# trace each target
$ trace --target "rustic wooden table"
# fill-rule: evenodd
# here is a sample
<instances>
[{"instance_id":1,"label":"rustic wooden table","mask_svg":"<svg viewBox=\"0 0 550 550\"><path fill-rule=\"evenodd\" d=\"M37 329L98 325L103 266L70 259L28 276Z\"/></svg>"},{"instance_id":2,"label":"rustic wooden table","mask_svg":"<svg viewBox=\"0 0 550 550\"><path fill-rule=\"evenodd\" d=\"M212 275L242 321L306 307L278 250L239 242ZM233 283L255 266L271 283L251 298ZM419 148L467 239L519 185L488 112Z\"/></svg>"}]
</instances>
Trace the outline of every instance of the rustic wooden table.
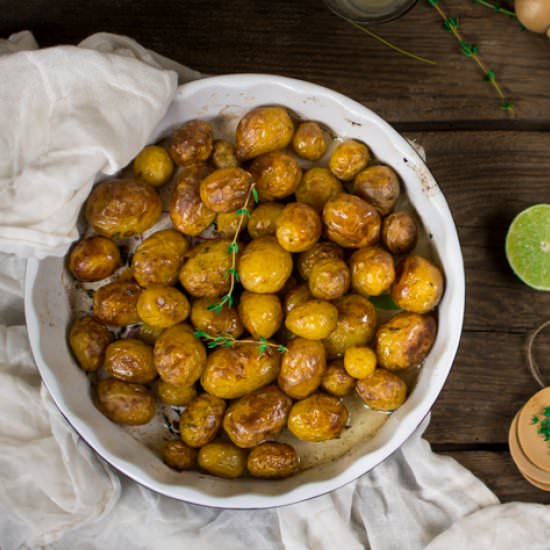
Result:
<instances>
[{"instance_id":1,"label":"rustic wooden table","mask_svg":"<svg viewBox=\"0 0 550 550\"><path fill-rule=\"evenodd\" d=\"M531 204L550 201L550 40L521 30L513 20L468 0L440 0L448 15L458 16L465 39L478 45L482 57L495 72L515 108L512 114L501 111L497 97L474 63L460 53L457 42L443 29L440 17L425 0L421 0L403 19L374 28L395 43L438 62L436 66L424 65L390 51L329 12L320 0L241 0L227 1L177 0L148 1L140 0L28 0L15 4L9 0L0 0L0 37L24 29L32 30L41 47L62 43L75 44L92 33L103 31L130 35L144 46L205 73L267 72L308 80L342 92L377 112L401 132L425 147L429 166L447 198L457 224L464 257L467 280L467 303L461 344L452 372L435 406L427 436L435 451L448 454L478 475L504 502L513 500L550 503L550 495L527 484L516 469L507 450L507 430L516 411L538 388L527 371L525 349L527 334L550 316L550 293L532 291L517 280L507 265L503 247L506 230L514 215Z\"/></svg>"}]
</instances>

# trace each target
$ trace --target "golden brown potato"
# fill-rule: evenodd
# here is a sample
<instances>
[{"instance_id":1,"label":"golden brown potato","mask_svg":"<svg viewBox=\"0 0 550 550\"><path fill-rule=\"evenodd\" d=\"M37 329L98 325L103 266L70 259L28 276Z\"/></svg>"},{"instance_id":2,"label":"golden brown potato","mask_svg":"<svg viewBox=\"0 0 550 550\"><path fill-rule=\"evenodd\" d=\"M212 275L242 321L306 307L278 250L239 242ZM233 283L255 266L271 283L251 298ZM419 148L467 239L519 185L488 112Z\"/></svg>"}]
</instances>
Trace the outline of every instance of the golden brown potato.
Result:
<instances>
[{"instance_id":1,"label":"golden brown potato","mask_svg":"<svg viewBox=\"0 0 550 550\"><path fill-rule=\"evenodd\" d=\"M210 124L206 121L202 120L190 120L185 123L174 131L169 139L169 153L175 163L181 166L185 166L199 162L206 161L212 153L213 145L212 129Z\"/></svg>"},{"instance_id":2,"label":"golden brown potato","mask_svg":"<svg viewBox=\"0 0 550 550\"><path fill-rule=\"evenodd\" d=\"M438 267L423 257L416 255L410 255L403 259L397 266L395 281L391 288L391 295L394 301L400 308L417 313L425 313L435 308L440 303L444 288L444 281L442 272Z\"/></svg>"},{"instance_id":3,"label":"golden brown potato","mask_svg":"<svg viewBox=\"0 0 550 550\"><path fill-rule=\"evenodd\" d=\"M347 140L338 145L331 154L329 161L329 168L334 175L339 179L345 181L351 181L359 172L365 168L370 158L370 152L368 147L364 144L355 140Z\"/></svg>"},{"instance_id":4,"label":"golden brown potato","mask_svg":"<svg viewBox=\"0 0 550 550\"><path fill-rule=\"evenodd\" d=\"M193 330L188 324L180 324L164 330L155 343L154 350L154 364L161 378L168 383L179 385L190 386L199 379L206 364L206 352L202 343L193 334Z\"/></svg>"},{"instance_id":5,"label":"golden brown potato","mask_svg":"<svg viewBox=\"0 0 550 550\"><path fill-rule=\"evenodd\" d=\"M189 253L189 258L180 270L179 279L186 291L194 297L215 297L223 295L229 290L231 280L227 276L227 271L231 266L231 257L228 253L229 240L209 241L196 245Z\"/></svg>"},{"instance_id":6,"label":"golden brown potato","mask_svg":"<svg viewBox=\"0 0 550 550\"><path fill-rule=\"evenodd\" d=\"M201 200L199 190L200 182L212 172L212 168L203 164L195 164L183 168L176 179L176 183L171 194L169 204L169 214L172 221L176 228L183 233L190 236L197 236L213 223L217 214L205 205Z\"/></svg>"},{"instance_id":7,"label":"golden brown potato","mask_svg":"<svg viewBox=\"0 0 550 550\"><path fill-rule=\"evenodd\" d=\"M137 248L131 262L133 276L140 286L146 288L156 285L170 286L177 282L180 269L189 246L189 240L179 232L173 229L167 229L156 232L144 240Z\"/></svg>"},{"instance_id":8,"label":"golden brown potato","mask_svg":"<svg viewBox=\"0 0 550 550\"><path fill-rule=\"evenodd\" d=\"M147 387L139 384L125 382L111 378L101 380L97 385L96 390L96 404L100 411L112 421L118 423L130 425L140 425L145 424L151 420L155 413L155 400L153 395Z\"/></svg>"},{"instance_id":9,"label":"golden brown potato","mask_svg":"<svg viewBox=\"0 0 550 550\"><path fill-rule=\"evenodd\" d=\"M375 207L382 216L389 214L393 209L400 195L400 186L398 177L394 170L388 166L378 165L367 168L358 174L355 178L353 188L353 192Z\"/></svg>"},{"instance_id":10,"label":"golden brown potato","mask_svg":"<svg viewBox=\"0 0 550 550\"><path fill-rule=\"evenodd\" d=\"M190 310L190 305L185 295L174 287L166 286L156 286L142 291L137 303L137 308L138 314L142 321L152 327L167 328L183 321L188 317Z\"/></svg>"},{"instance_id":11,"label":"golden brown potato","mask_svg":"<svg viewBox=\"0 0 550 550\"><path fill-rule=\"evenodd\" d=\"M69 332L69 344L72 352L81 368L88 372L92 372L98 369L103 363L106 349L113 339L111 334L105 326L91 316L84 316L73 323Z\"/></svg>"},{"instance_id":12,"label":"golden brown potato","mask_svg":"<svg viewBox=\"0 0 550 550\"><path fill-rule=\"evenodd\" d=\"M308 285L304 283L293 288L286 293L284 299L284 311L286 315L291 311L297 306L311 300L313 297L309 289Z\"/></svg>"},{"instance_id":13,"label":"golden brown potato","mask_svg":"<svg viewBox=\"0 0 550 550\"><path fill-rule=\"evenodd\" d=\"M197 394L197 391L194 385L181 385L168 383L163 380L159 380L157 387L157 392L161 401L169 405L176 406L185 406L195 398Z\"/></svg>"},{"instance_id":14,"label":"golden brown potato","mask_svg":"<svg viewBox=\"0 0 550 550\"><path fill-rule=\"evenodd\" d=\"M259 294L246 291L241 295L238 310L240 318L244 326L254 338L270 338L280 328L283 318L283 313L281 304L277 295L273 294Z\"/></svg>"},{"instance_id":15,"label":"golden brown potato","mask_svg":"<svg viewBox=\"0 0 550 550\"><path fill-rule=\"evenodd\" d=\"M268 235L275 235L278 220L284 208L283 204L275 202L267 202L258 205L253 211L247 226L250 237L254 239Z\"/></svg>"},{"instance_id":16,"label":"golden brown potato","mask_svg":"<svg viewBox=\"0 0 550 550\"><path fill-rule=\"evenodd\" d=\"M163 451L163 460L167 465L176 470L180 471L193 469L196 463L197 457L197 453L196 449L191 448L181 441L177 440L171 440L166 442Z\"/></svg>"},{"instance_id":17,"label":"golden brown potato","mask_svg":"<svg viewBox=\"0 0 550 550\"><path fill-rule=\"evenodd\" d=\"M362 379L373 373L377 364L377 358L375 353L371 348L364 346L352 346L345 351L344 360L344 368L349 375L357 379Z\"/></svg>"},{"instance_id":18,"label":"golden brown potato","mask_svg":"<svg viewBox=\"0 0 550 550\"><path fill-rule=\"evenodd\" d=\"M323 211L323 220L325 224L328 238L345 248L358 248L375 245L380 238L381 218L373 206L356 196L343 193L331 199L325 204Z\"/></svg>"},{"instance_id":19,"label":"golden brown potato","mask_svg":"<svg viewBox=\"0 0 550 550\"><path fill-rule=\"evenodd\" d=\"M321 387L327 392L338 397L343 397L350 394L355 387L356 379L349 375L345 369L343 360L335 360L329 363L321 382Z\"/></svg>"},{"instance_id":20,"label":"golden brown potato","mask_svg":"<svg viewBox=\"0 0 550 550\"><path fill-rule=\"evenodd\" d=\"M370 301L362 296L354 294L350 294L334 300L334 304L338 312L338 316L335 328L326 338L323 342L329 359L334 359L343 356L347 348L356 345L364 345L368 343L374 335L376 324L376 309Z\"/></svg>"},{"instance_id":21,"label":"golden brown potato","mask_svg":"<svg viewBox=\"0 0 550 550\"><path fill-rule=\"evenodd\" d=\"M153 363L153 348L140 340L132 338L121 340L110 343L106 350L104 366L108 374L114 378L127 382L146 384L153 381L158 375Z\"/></svg>"},{"instance_id":22,"label":"golden brown potato","mask_svg":"<svg viewBox=\"0 0 550 550\"><path fill-rule=\"evenodd\" d=\"M418 232L416 223L411 215L405 212L395 212L384 218L382 225L382 241L385 247L392 253L396 255L406 254L412 251L416 245Z\"/></svg>"},{"instance_id":23,"label":"golden brown potato","mask_svg":"<svg viewBox=\"0 0 550 550\"><path fill-rule=\"evenodd\" d=\"M432 317L413 313L403 312L397 314L378 328L375 339L375 348L380 366L390 370L399 370L417 366L424 360L432 346L436 335L436 322Z\"/></svg>"},{"instance_id":24,"label":"golden brown potato","mask_svg":"<svg viewBox=\"0 0 550 550\"><path fill-rule=\"evenodd\" d=\"M224 140L215 140L213 146L212 160L215 168L226 168L237 167L239 163L235 153L235 149L232 143Z\"/></svg>"},{"instance_id":25,"label":"golden brown potato","mask_svg":"<svg viewBox=\"0 0 550 550\"><path fill-rule=\"evenodd\" d=\"M377 296L388 290L393 283L395 278L395 270L393 257L386 251L377 247L363 247L356 251L351 257L349 261L351 272L351 282L353 290L365 296Z\"/></svg>"},{"instance_id":26,"label":"golden brown potato","mask_svg":"<svg viewBox=\"0 0 550 550\"><path fill-rule=\"evenodd\" d=\"M293 308L287 315L284 326L298 336L312 340L320 340L327 337L333 331L336 326L338 315L338 310L334 305L326 301L318 300L310 300Z\"/></svg>"},{"instance_id":27,"label":"golden brown potato","mask_svg":"<svg viewBox=\"0 0 550 550\"><path fill-rule=\"evenodd\" d=\"M279 351L269 346L264 352L260 352L258 345L254 344L243 344L228 348L222 348L216 350L208 356L207 365L201 377L201 384L206 391L218 397L226 399L232 399L240 397L273 382L279 373L281 359Z\"/></svg>"},{"instance_id":28,"label":"golden brown potato","mask_svg":"<svg viewBox=\"0 0 550 550\"><path fill-rule=\"evenodd\" d=\"M233 212L241 208L244 204L249 192L250 187L254 181L250 173L239 167L231 167L217 169L201 181L199 188L201 200L208 208L217 213L224 213Z\"/></svg>"},{"instance_id":29,"label":"golden brown potato","mask_svg":"<svg viewBox=\"0 0 550 550\"><path fill-rule=\"evenodd\" d=\"M222 423L223 416L226 408L226 404L224 400L210 394L206 393L200 395L190 402L180 418L179 426L180 434L182 441L191 447L201 447L212 441L215 437Z\"/></svg>"},{"instance_id":30,"label":"golden brown potato","mask_svg":"<svg viewBox=\"0 0 550 550\"><path fill-rule=\"evenodd\" d=\"M162 210L162 203L158 192L151 186L143 181L130 179L100 181L93 189L86 203L85 214L88 224L98 233L106 237L117 238L129 237L139 234L153 226L159 220Z\"/></svg>"},{"instance_id":31,"label":"golden brown potato","mask_svg":"<svg viewBox=\"0 0 550 550\"><path fill-rule=\"evenodd\" d=\"M292 403L292 400L275 385L272 385L252 392L242 397L230 405L223 420L223 428L233 443L242 448L249 448L271 439L276 438L285 426Z\"/></svg>"},{"instance_id":32,"label":"golden brown potato","mask_svg":"<svg viewBox=\"0 0 550 550\"><path fill-rule=\"evenodd\" d=\"M282 248L273 236L265 236L251 241L241 254L238 263L238 272L241 283L246 290L259 293L275 293L281 290L292 273L293 265L291 254Z\"/></svg>"},{"instance_id":33,"label":"golden brown potato","mask_svg":"<svg viewBox=\"0 0 550 550\"><path fill-rule=\"evenodd\" d=\"M326 258L316 262L313 266L309 279L309 288L313 296L318 299L332 300L344 295L349 290L351 278L349 269L346 263L342 259Z\"/></svg>"},{"instance_id":34,"label":"golden brown potato","mask_svg":"<svg viewBox=\"0 0 550 550\"><path fill-rule=\"evenodd\" d=\"M193 302L191 310L191 322L196 329L207 333L213 336L227 335L237 339L242 335L244 328L235 308L230 308L225 306L217 313L208 308L217 302L211 298L201 298Z\"/></svg>"},{"instance_id":35,"label":"golden brown potato","mask_svg":"<svg viewBox=\"0 0 550 550\"><path fill-rule=\"evenodd\" d=\"M118 281L107 284L101 287L94 293L93 300L93 313L95 317L106 325L117 326L121 326L133 324L141 321L137 312L137 302L142 289L136 283L130 282Z\"/></svg>"},{"instance_id":36,"label":"golden brown potato","mask_svg":"<svg viewBox=\"0 0 550 550\"><path fill-rule=\"evenodd\" d=\"M339 246L332 242L318 242L309 249L298 256L297 265L298 270L302 278L307 281L309 279L311 271L315 263L323 259L331 258L334 259L343 259L343 251Z\"/></svg>"},{"instance_id":37,"label":"golden brown potato","mask_svg":"<svg viewBox=\"0 0 550 550\"><path fill-rule=\"evenodd\" d=\"M321 393L316 393L308 397L295 403L290 412L288 422L288 428L297 438L306 441L313 441L317 442L332 439L339 437L345 426L349 415L347 408L337 397Z\"/></svg>"},{"instance_id":38,"label":"golden brown potato","mask_svg":"<svg viewBox=\"0 0 550 550\"><path fill-rule=\"evenodd\" d=\"M132 166L135 177L141 179L151 185L157 187L162 185L168 181L172 175L174 170L174 166L168 152L162 147L155 145L151 145L144 148L137 156L134 160Z\"/></svg>"},{"instance_id":39,"label":"golden brown potato","mask_svg":"<svg viewBox=\"0 0 550 550\"><path fill-rule=\"evenodd\" d=\"M252 449L248 457L247 464L247 468L250 474L255 477L267 479L280 479L288 477L298 472L299 460L295 450L291 445L285 443L275 442L265 442Z\"/></svg>"},{"instance_id":40,"label":"golden brown potato","mask_svg":"<svg viewBox=\"0 0 550 550\"><path fill-rule=\"evenodd\" d=\"M246 214L238 214L236 212L218 213L215 220L216 229L215 233L218 238L225 239L233 239L238 229L240 234L243 231L247 229L249 218ZM253 206L249 204L248 209L249 213L253 211Z\"/></svg>"},{"instance_id":41,"label":"golden brown potato","mask_svg":"<svg viewBox=\"0 0 550 550\"><path fill-rule=\"evenodd\" d=\"M313 393L319 387L323 375L326 369L326 363L325 350L323 344L319 341L309 340L302 338L296 338L288 343L287 350L284 354L281 364L281 368L278 377L278 385L286 394L295 399L302 399Z\"/></svg>"},{"instance_id":42,"label":"golden brown potato","mask_svg":"<svg viewBox=\"0 0 550 550\"><path fill-rule=\"evenodd\" d=\"M298 185L302 176L302 171L296 159L292 156L284 151L276 150L262 155L254 159L249 168L256 184L260 201L269 201L286 197L293 193Z\"/></svg>"},{"instance_id":43,"label":"golden brown potato","mask_svg":"<svg viewBox=\"0 0 550 550\"><path fill-rule=\"evenodd\" d=\"M198 457L198 463L201 468L207 472L216 476L230 479L234 479L240 477L245 473L246 469L247 456L246 451L226 442L213 442L206 445L199 450Z\"/></svg>"},{"instance_id":44,"label":"golden brown potato","mask_svg":"<svg viewBox=\"0 0 550 550\"><path fill-rule=\"evenodd\" d=\"M331 173L329 169L322 167L313 167L305 172L295 192L297 201L307 204L315 209L317 212L322 213L323 208L327 201L344 191L342 183Z\"/></svg>"},{"instance_id":45,"label":"golden brown potato","mask_svg":"<svg viewBox=\"0 0 550 550\"><path fill-rule=\"evenodd\" d=\"M117 246L111 239L100 236L94 236L78 241L71 250L68 257L67 266L74 278L82 282L95 282L105 278L113 274L116 269L121 265L121 259L120 252Z\"/></svg>"},{"instance_id":46,"label":"golden brown potato","mask_svg":"<svg viewBox=\"0 0 550 550\"><path fill-rule=\"evenodd\" d=\"M372 374L367 377L357 381L356 388L356 392L360 399L372 409L383 411L392 411L398 408L405 401L407 393L407 387L405 382L395 374L383 368L377 368Z\"/></svg>"},{"instance_id":47,"label":"golden brown potato","mask_svg":"<svg viewBox=\"0 0 550 550\"><path fill-rule=\"evenodd\" d=\"M313 161L320 159L326 151L327 145L324 133L318 123L309 121L300 123L295 131L292 142L292 146L297 155L305 159Z\"/></svg>"},{"instance_id":48,"label":"golden brown potato","mask_svg":"<svg viewBox=\"0 0 550 550\"><path fill-rule=\"evenodd\" d=\"M302 203L291 203L286 205L277 222L276 237L281 247L290 252L302 252L312 247L320 238L322 229L320 215L311 207Z\"/></svg>"},{"instance_id":49,"label":"golden brown potato","mask_svg":"<svg viewBox=\"0 0 550 550\"><path fill-rule=\"evenodd\" d=\"M258 107L248 112L239 122L236 131L236 153L239 160L243 161L277 149L282 149L291 143L294 132L294 125L286 109L282 107L272 106L274 107Z\"/></svg>"}]
</instances>

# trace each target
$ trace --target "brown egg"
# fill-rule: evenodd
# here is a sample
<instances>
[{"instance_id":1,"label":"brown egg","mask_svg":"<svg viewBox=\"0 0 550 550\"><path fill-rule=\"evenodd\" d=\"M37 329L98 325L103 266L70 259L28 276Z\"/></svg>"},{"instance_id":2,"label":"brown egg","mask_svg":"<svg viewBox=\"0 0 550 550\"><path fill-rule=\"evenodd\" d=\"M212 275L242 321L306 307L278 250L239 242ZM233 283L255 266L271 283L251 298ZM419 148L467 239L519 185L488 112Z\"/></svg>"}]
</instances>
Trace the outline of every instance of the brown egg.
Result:
<instances>
[{"instance_id":1,"label":"brown egg","mask_svg":"<svg viewBox=\"0 0 550 550\"><path fill-rule=\"evenodd\" d=\"M154 366L153 359L153 348L140 340L132 338L121 340L110 343L106 350L104 366L106 371L114 378L127 382L146 384L152 382L157 376L157 372Z\"/></svg>"},{"instance_id":2,"label":"brown egg","mask_svg":"<svg viewBox=\"0 0 550 550\"><path fill-rule=\"evenodd\" d=\"M106 349L113 338L108 329L100 322L90 316L84 316L74 322L71 326L69 333L69 344L72 352L81 368L86 371L91 372L96 371L103 363Z\"/></svg>"},{"instance_id":3,"label":"brown egg","mask_svg":"<svg viewBox=\"0 0 550 550\"><path fill-rule=\"evenodd\" d=\"M343 250L339 246L332 242L322 241L324 242L318 242L309 249L303 252L299 255L296 263L299 272L302 278L307 281L309 279L311 271L315 263L323 259L331 258L336 259L342 259L344 254Z\"/></svg>"},{"instance_id":4,"label":"brown egg","mask_svg":"<svg viewBox=\"0 0 550 550\"><path fill-rule=\"evenodd\" d=\"M416 224L413 217L405 212L395 212L384 218L382 226L382 241L384 245L392 254L399 255L406 254L412 251L416 245L418 232Z\"/></svg>"},{"instance_id":5,"label":"brown egg","mask_svg":"<svg viewBox=\"0 0 550 550\"><path fill-rule=\"evenodd\" d=\"M354 252L349 261L351 272L351 284L354 291L365 296L377 296L388 290L395 280L395 270L393 257L386 251L377 247L365 247Z\"/></svg>"},{"instance_id":6,"label":"brown egg","mask_svg":"<svg viewBox=\"0 0 550 550\"><path fill-rule=\"evenodd\" d=\"M78 241L71 250L68 257L67 266L74 278L82 282L92 282L99 281L111 275L121 264L121 258L119 250L117 246L111 239L100 236L94 236Z\"/></svg>"},{"instance_id":7,"label":"brown egg","mask_svg":"<svg viewBox=\"0 0 550 550\"><path fill-rule=\"evenodd\" d=\"M250 474L254 477L269 479L280 479L288 477L297 472L299 465L299 460L295 450L291 445L285 443L275 442L265 442L253 448L248 457L247 464L247 468Z\"/></svg>"},{"instance_id":8,"label":"brown egg","mask_svg":"<svg viewBox=\"0 0 550 550\"><path fill-rule=\"evenodd\" d=\"M353 189L354 193L358 195L377 209L383 217L392 211L400 195L400 186L398 177L394 170L388 166L378 165L367 168L361 172L355 177Z\"/></svg>"},{"instance_id":9,"label":"brown egg","mask_svg":"<svg viewBox=\"0 0 550 550\"><path fill-rule=\"evenodd\" d=\"M309 249L317 242L321 235L321 221L319 215L314 209L307 205L302 203L291 203L286 205L277 222L276 237L281 247L290 252L302 252Z\"/></svg>"},{"instance_id":10,"label":"brown egg","mask_svg":"<svg viewBox=\"0 0 550 550\"><path fill-rule=\"evenodd\" d=\"M346 294L349 289L351 280L349 268L342 259L327 258L319 261L314 264L309 278L309 288L313 296L318 299L333 300Z\"/></svg>"},{"instance_id":11,"label":"brown egg","mask_svg":"<svg viewBox=\"0 0 550 550\"><path fill-rule=\"evenodd\" d=\"M372 409L383 411L392 411L398 408L405 401L407 393L407 387L405 382L396 375L383 368L377 368L374 372L367 377L357 381L356 388L356 392L360 399Z\"/></svg>"},{"instance_id":12,"label":"brown egg","mask_svg":"<svg viewBox=\"0 0 550 550\"><path fill-rule=\"evenodd\" d=\"M321 167L313 167L306 171L296 189L295 193L297 201L307 204L320 213L322 213L323 208L327 201L344 191L343 185L327 168Z\"/></svg>"},{"instance_id":13,"label":"brown egg","mask_svg":"<svg viewBox=\"0 0 550 550\"><path fill-rule=\"evenodd\" d=\"M370 151L366 145L355 140L347 140L338 145L331 154L329 161L329 168L334 175L339 179L345 181L351 181L360 171L364 169L370 158Z\"/></svg>"},{"instance_id":14,"label":"brown egg","mask_svg":"<svg viewBox=\"0 0 550 550\"><path fill-rule=\"evenodd\" d=\"M276 150L262 155L254 159L249 169L256 183L256 187L260 201L269 201L286 197L293 193L301 180L302 175L302 171L296 159L292 156L284 151Z\"/></svg>"},{"instance_id":15,"label":"brown egg","mask_svg":"<svg viewBox=\"0 0 550 550\"><path fill-rule=\"evenodd\" d=\"M250 187L254 181L250 173L239 167L231 167L217 169L202 180L200 184L199 189L201 199L206 206L213 211L219 213L233 212L241 208L244 204L249 192Z\"/></svg>"},{"instance_id":16,"label":"brown egg","mask_svg":"<svg viewBox=\"0 0 550 550\"><path fill-rule=\"evenodd\" d=\"M297 155L304 159L313 161L318 160L322 157L326 150L327 144L324 133L318 123L310 121L299 123L293 137L292 144L293 149Z\"/></svg>"},{"instance_id":17,"label":"brown egg","mask_svg":"<svg viewBox=\"0 0 550 550\"><path fill-rule=\"evenodd\" d=\"M185 123L173 132L169 139L168 151L173 161L180 166L185 166L199 162L205 161L211 156L213 145L212 130L211 126L207 121L201 120L192 120Z\"/></svg>"},{"instance_id":18,"label":"brown egg","mask_svg":"<svg viewBox=\"0 0 550 550\"><path fill-rule=\"evenodd\" d=\"M130 282L116 281L101 287L94 293L93 300L93 312L94 316L106 325L121 326L138 323L140 320L137 310L137 302L142 289L136 283Z\"/></svg>"}]
</instances>

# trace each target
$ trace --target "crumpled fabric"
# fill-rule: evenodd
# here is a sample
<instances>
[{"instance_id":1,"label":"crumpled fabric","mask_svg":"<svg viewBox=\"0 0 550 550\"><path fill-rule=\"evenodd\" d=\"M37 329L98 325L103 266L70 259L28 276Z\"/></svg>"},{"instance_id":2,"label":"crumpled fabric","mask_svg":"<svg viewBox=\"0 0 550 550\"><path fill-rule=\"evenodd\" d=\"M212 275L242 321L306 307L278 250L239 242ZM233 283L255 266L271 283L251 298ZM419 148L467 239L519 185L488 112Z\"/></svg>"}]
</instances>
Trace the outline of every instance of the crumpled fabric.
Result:
<instances>
[{"instance_id":1,"label":"crumpled fabric","mask_svg":"<svg viewBox=\"0 0 550 550\"><path fill-rule=\"evenodd\" d=\"M477 478L451 458L434 454L422 436L428 419L398 451L372 471L334 492L287 507L263 510L221 510L188 504L154 493L116 472L82 441L59 412L41 382L31 354L23 314L23 290L24 258L0 252L0 547L5 550L167 549L253 549L331 550L335 548L383 550L426 550L549 548L550 514L544 505L514 503L501 506L493 493ZM185 80L200 75L144 49L131 39L102 33L85 40L82 45L110 58L117 55L154 67L159 74L165 66ZM23 31L0 43L0 54L37 47L31 34ZM113 169L126 153L132 157L141 149L141 137L121 155L119 149L109 151ZM26 248L18 248L20 256L37 251L37 238ZM67 226L68 232L57 242L61 248L73 229ZM9 161L1 156L0 166L7 166ZM9 54L0 61L9 65ZM73 125L81 114L74 112ZM0 118L5 109L0 102Z\"/></svg>"}]
</instances>

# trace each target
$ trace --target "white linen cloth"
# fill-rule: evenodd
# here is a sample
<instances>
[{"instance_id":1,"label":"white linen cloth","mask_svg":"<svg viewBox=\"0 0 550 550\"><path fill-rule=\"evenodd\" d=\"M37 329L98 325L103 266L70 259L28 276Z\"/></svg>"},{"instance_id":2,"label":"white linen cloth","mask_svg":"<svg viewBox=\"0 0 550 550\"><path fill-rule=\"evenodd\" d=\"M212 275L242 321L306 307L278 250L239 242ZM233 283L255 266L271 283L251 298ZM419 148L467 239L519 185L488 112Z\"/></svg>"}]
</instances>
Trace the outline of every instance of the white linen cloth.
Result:
<instances>
[{"instance_id":1,"label":"white linen cloth","mask_svg":"<svg viewBox=\"0 0 550 550\"><path fill-rule=\"evenodd\" d=\"M29 349L23 315L22 288L25 259L0 252L0 546L2 550L29 549L67 550L206 549L297 549L448 550L468 548L505 550L518 548L543 549L550 548L550 513L546 506L514 503L500 506L494 494L479 480L451 458L435 455L422 437L427 421L393 456L371 472L335 492L295 505L269 510L218 510L188 504L155 494L117 473L91 450L67 424L42 385ZM80 65L79 76L88 74L86 67L135 71L142 75L154 70L160 89L150 92L138 78L122 74L125 84L117 92L131 98L141 115L140 125L132 124L130 108L109 129L91 121L96 96L80 86L79 110L65 113L74 129L81 117L94 127L95 134L77 130L63 143L56 142L55 160L19 156L11 177L17 179L28 167L47 170L41 181L45 186L60 185L55 194L64 206L57 214L66 221L62 232L43 215L48 208L33 198L27 208L17 203L19 194L5 191L7 168L15 166L15 159L5 157L22 146L12 135L22 136L19 125L27 124L25 118L12 117L3 100L4 84L0 84L0 144L0 164L0 245L6 250L16 250L22 256L61 251L74 234L74 216L97 171L115 171L137 153L148 137L145 130L161 117L175 89L176 74L159 68L174 69L183 81L200 75L146 50L127 37L99 34L84 41L78 48L53 48L44 57L18 54L0 56L2 82L12 82L26 62L35 67L31 80L48 68L47 83L60 93L48 97L54 102L77 88L68 64ZM83 171L75 180L82 186L68 191L52 176L59 174L57 162L68 169L68 159L85 144ZM25 31L0 42L0 54L37 48L32 35ZM34 144L44 143L43 132L59 130L45 114L36 118ZM99 152L90 142L106 138L109 145ZM63 59L63 71L47 64L55 57ZM113 87L119 75L102 73ZM36 192L36 180L28 179L26 183ZM69 122L57 119L56 123L62 128ZM25 91L20 101L32 100ZM114 88L111 98L119 105ZM50 198L38 190L48 205ZM125 137L122 144L112 136Z\"/></svg>"}]
</instances>

